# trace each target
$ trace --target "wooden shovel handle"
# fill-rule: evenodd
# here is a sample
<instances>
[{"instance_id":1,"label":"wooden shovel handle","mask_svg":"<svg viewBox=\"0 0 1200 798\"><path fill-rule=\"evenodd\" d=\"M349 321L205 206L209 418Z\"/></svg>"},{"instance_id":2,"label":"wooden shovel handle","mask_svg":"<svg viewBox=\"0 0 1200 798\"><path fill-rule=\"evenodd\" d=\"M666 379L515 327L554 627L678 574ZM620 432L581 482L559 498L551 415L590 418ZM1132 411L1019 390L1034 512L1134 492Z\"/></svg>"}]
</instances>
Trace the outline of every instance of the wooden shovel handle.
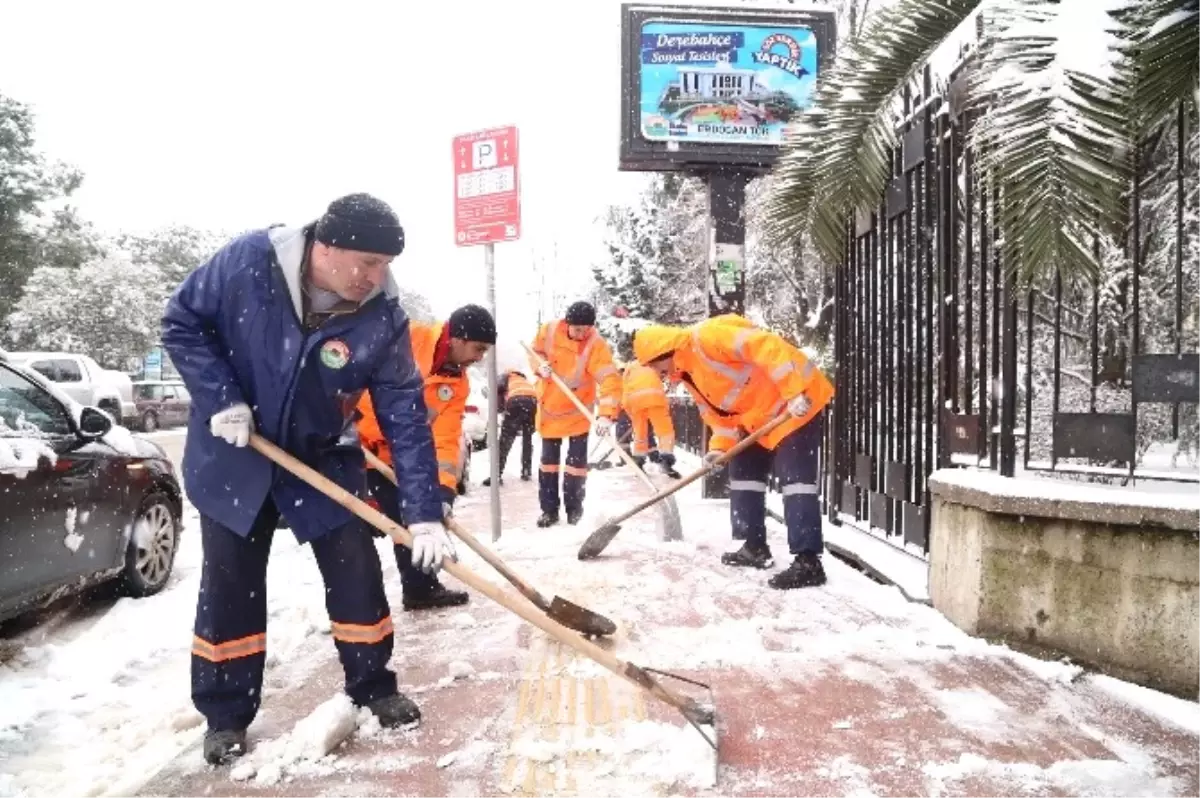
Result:
<instances>
[{"instance_id":1,"label":"wooden shovel handle","mask_svg":"<svg viewBox=\"0 0 1200 798\"><path fill-rule=\"evenodd\" d=\"M545 612L550 606L548 601L535 589L516 574L496 555L480 543L475 537L452 518L448 518L444 520L446 527L492 567L500 573L529 600ZM393 484L397 484L397 478L393 469L364 447L363 451L368 463Z\"/></svg>"},{"instance_id":2,"label":"wooden shovel handle","mask_svg":"<svg viewBox=\"0 0 1200 798\"><path fill-rule=\"evenodd\" d=\"M785 411L767 424L742 440L712 463L705 463L702 467L673 485L615 518L608 520L606 524L619 524L668 497L690 484L727 463L739 453L752 445L790 419L792 415Z\"/></svg>"},{"instance_id":3,"label":"wooden shovel handle","mask_svg":"<svg viewBox=\"0 0 1200 798\"><path fill-rule=\"evenodd\" d=\"M595 417L559 376L551 370L551 378L560 389L575 405L580 412L588 419L590 424L595 424ZM615 450L651 490L654 494L658 492L658 488L650 478L636 463L631 455L619 446L614 446ZM547 365L547 361L526 344L521 342L526 351L540 364Z\"/></svg>"},{"instance_id":4,"label":"wooden shovel handle","mask_svg":"<svg viewBox=\"0 0 1200 798\"><path fill-rule=\"evenodd\" d=\"M506 594L498 587L457 562L448 559L443 567L450 574L468 586L481 593L554 638L576 650L619 676L644 689L656 698L686 714L693 709L695 702L670 690L650 677L645 670L623 661L577 634L568 631L540 612ZM409 531L343 488L256 433L251 434L249 445L264 456L388 535L397 542L412 547L412 537Z\"/></svg>"}]
</instances>

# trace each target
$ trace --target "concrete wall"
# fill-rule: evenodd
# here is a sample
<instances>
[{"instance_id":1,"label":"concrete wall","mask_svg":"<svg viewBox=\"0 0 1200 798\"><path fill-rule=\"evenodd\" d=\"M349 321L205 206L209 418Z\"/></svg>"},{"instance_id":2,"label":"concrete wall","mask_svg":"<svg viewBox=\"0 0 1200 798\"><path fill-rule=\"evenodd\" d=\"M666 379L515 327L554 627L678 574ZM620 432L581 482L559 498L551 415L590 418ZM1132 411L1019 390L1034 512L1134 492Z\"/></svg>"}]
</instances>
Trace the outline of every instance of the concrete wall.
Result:
<instances>
[{"instance_id":1,"label":"concrete wall","mask_svg":"<svg viewBox=\"0 0 1200 798\"><path fill-rule=\"evenodd\" d=\"M931 480L932 503L930 565L930 593L933 606L966 632L1070 657L1137 683L1196 698L1200 675L1200 499L1184 494L1165 499L1158 495L1142 496L1132 490L1101 488L1028 479L1007 479L991 474L953 469L936 473ZM1055 502L1048 488L1063 495Z\"/></svg>"}]
</instances>

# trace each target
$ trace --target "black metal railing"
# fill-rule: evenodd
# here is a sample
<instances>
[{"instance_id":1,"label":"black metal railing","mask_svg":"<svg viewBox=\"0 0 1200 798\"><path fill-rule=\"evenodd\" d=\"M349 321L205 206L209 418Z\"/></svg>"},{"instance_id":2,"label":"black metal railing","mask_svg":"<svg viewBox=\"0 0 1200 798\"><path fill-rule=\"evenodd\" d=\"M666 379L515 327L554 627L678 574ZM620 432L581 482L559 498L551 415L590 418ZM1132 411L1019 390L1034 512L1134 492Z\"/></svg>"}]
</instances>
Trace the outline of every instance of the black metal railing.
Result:
<instances>
[{"instance_id":1,"label":"black metal railing","mask_svg":"<svg viewBox=\"0 0 1200 798\"><path fill-rule=\"evenodd\" d=\"M1186 328L1184 303L1196 295L1197 263L1187 244L1195 238L1195 190L1188 191L1185 164L1189 120L1182 106L1171 131L1159 133L1138 155L1131 191L1128 240L1106 252L1094 245L1106 268L1096 284L1066 284L1059 274L1017 283L1016 252L1005 244L998 221L1005 197L970 146L972 119L934 94L928 68L920 92L909 92L891 179L877 209L848 221L846 255L835 276L834 372L836 377L831 465L825 500L830 517L876 530L892 542L928 552L928 478L936 468L957 465L985 467L1011 477L1024 468L1097 480L1167 479L1196 482L1196 404L1200 396L1200 363L1195 329ZM1158 467L1151 454L1186 447L1188 467ZM1144 214L1145 197L1152 192L1157 203L1175 202L1173 224L1163 225L1164 213ZM1147 304L1171 304L1168 326L1160 306L1149 329L1144 320ZM1174 255L1147 260L1149 239L1156 238L1154 252ZM1075 362L1085 359L1086 376ZM1147 298L1146 282L1156 287Z\"/></svg>"},{"instance_id":2,"label":"black metal railing","mask_svg":"<svg viewBox=\"0 0 1200 798\"><path fill-rule=\"evenodd\" d=\"M1093 245L1105 268L1097 282L1069 281L1058 272L1017 283L1016 259L1020 255L1004 243L999 221L1005 197L970 144L974 117L933 92L931 72L926 68L920 87L907 93L891 179L876 208L847 221L846 255L834 274L835 310L831 374L836 386L821 463L824 507L831 521L857 525L915 553L929 552L929 477L938 467L979 466L1012 477L1024 469L1091 481L1200 480L1195 463L1200 372L1196 323L1200 265L1196 253L1199 182L1186 166L1195 161L1195 120L1180 106L1176 120L1140 145L1129 196L1129 232L1124 242ZM703 447L703 426L695 407L687 400L671 401L679 445L697 453ZM1184 463L1170 462L1170 452L1182 453Z\"/></svg>"}]
</instances>

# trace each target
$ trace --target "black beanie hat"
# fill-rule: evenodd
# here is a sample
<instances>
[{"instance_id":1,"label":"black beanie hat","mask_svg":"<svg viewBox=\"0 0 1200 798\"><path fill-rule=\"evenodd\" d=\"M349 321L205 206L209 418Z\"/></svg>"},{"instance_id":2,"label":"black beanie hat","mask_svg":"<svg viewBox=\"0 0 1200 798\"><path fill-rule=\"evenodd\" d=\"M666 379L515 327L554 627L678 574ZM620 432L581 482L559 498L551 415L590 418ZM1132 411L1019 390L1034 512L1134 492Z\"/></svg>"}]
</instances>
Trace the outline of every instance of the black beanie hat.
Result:
<instances>
[{"instance_id":1,"label":"black beanie hat","mask_svg":"<svg viewBox=\"0 0 1200 798\"><path fill-rule=\"evenodd\" d=\"M404 231L395 213L385 202L365 193L355 193L334 200L316 224L315 237L318 242L343 249L396 256L404 250Z\"/></svg>"},{"instance_id":2,"label":"black beanie hat","mask_svg":"<svg viewBox=\"0 0 1200 798\"><path fill-rule=\"evenodd\" d=\"M478 305L470 304L456 309L450 316L448 320L449 336L469 341L485 343L494 345L497 338L495 323L491 313L486 309Z\"/></svg>"},{"instance_id":3,"label":"black beanie hat","mask_svg":"<svg viewBox=\"0 0 1200 798\"><path fill-rule=\"evenodd\" d=\"M565 316L565 320L568 325L594 326L596 319L596 313L594 308L589 302L579 301L572 304L568 309Z\"/></svg>"}]
</instances>

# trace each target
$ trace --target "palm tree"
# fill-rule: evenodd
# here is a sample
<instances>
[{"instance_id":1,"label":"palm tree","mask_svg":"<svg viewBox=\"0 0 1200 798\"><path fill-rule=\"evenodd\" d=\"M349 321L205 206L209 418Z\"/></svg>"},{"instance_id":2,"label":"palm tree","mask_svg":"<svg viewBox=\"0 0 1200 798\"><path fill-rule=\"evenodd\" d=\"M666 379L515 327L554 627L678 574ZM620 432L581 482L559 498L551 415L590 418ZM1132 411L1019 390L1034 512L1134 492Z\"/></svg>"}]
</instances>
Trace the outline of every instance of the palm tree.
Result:
<instances>
[{"instance_id":1,"label":"palm tree","mask_svg":"<svg viewBox=\"0 0 1200 798\"><path fill-rule=\"evenodd\" d=\"M1198 86L1198 0L897 0L869 18L820 79L811 108L794 120L772 177L765 225L772 236L789 241L806 235L829 263L841 262L848 220L853 212L874 209L890 177L899 99L929 58L966 19L979 14L983 35L973 56L963 99L976 115L971 136L990 180L1005 193L1001 228L1020 253L1024 272L1060 269L1064 275L1094 276L1100 271L1090 244L1095 233L1117 234L1127 222L1125 208L1137 143L1169 121L1180 102L1196 111Z\"/></svg>"}]
</instances>

